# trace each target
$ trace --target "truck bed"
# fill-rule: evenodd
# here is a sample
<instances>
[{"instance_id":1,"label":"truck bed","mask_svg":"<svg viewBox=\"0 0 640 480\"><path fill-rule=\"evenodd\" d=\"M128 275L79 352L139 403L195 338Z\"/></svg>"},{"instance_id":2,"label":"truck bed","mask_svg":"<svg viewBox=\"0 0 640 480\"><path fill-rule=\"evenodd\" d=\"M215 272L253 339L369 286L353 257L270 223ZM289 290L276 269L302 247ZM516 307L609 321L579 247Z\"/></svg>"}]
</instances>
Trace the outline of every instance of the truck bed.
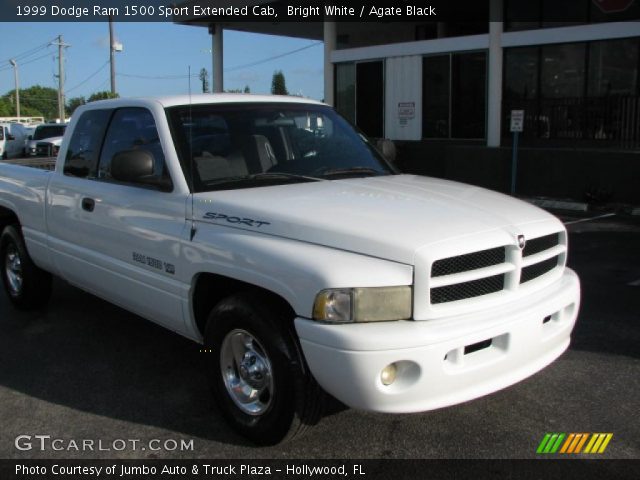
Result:
<instances>
[{"instance_id":1,"label":"truck bed","mask_svg":"<svg viewBox=\"0 0 640 480\"><path fill-rule=\"evenodd\" d=\"M9 164L18 165L41 169L46 170L55 170L56 157L36 157L32 158L24 158L5 160L1 163Z\"/></svg>"}]
</instances>

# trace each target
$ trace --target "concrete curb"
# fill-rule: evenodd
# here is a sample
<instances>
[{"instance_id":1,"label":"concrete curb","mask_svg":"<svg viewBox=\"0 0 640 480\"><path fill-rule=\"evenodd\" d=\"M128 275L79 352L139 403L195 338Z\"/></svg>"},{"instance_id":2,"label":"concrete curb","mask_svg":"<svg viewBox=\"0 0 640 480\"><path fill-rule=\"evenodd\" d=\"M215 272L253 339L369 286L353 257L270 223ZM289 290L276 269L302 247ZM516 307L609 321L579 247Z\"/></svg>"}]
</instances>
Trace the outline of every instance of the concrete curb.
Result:
<instances>
[{"instance_id":1,"label":"concrete curb","mask_svg":"<svg viewBox=\"0 0 640 480\"><path fill-rule=\"evenodd\" d=\"M551 199L531 198L525 200L539 207L547 209L560 210L574 211L585 212L588 210L588 203L560 200Z\"/></svg>"},{"instance_id":2,"label":"concrete curb","mask_svg":"<svg viewBox=\"0 0 640 480\"><path fill-rule=\"evenodd\" d=\"M561 200L546 198L531 198L521 197L521 199L544 209L553 210L583 212L593 211L597 213L606 211L615 212L620 215L640 216L640 206L634 206L622 204L611 204L594 209L587 203L568 200Z\"/></svg>"}]
</instances>

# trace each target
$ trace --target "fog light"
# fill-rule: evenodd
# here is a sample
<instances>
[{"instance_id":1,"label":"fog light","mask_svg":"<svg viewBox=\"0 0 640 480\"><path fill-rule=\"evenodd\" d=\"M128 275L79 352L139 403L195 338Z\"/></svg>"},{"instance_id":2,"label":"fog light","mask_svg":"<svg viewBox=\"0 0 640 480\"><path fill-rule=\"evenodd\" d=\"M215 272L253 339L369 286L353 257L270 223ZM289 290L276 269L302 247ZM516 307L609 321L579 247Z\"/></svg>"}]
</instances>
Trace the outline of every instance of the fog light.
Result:
<instances>
[{"instance_id":1,"label":"fog light","mask_svg":"<svg viewBox=\"0 0 640 480\"><path fill-rule=\"evenodd\" d=\"M396 364L392 363L384 368L381 372L381 382L386 386L390 385L396 380L397 370Z\"/></svg>"}]
</instances>

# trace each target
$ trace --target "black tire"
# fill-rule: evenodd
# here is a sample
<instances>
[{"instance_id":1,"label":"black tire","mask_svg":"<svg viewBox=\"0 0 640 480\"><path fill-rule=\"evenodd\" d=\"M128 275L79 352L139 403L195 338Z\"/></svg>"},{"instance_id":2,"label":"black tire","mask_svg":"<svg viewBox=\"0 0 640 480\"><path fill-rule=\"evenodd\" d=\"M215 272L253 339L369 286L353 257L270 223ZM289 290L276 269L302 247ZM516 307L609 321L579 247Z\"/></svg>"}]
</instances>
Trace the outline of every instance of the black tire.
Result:
<instances>
[{"instance_id":1,"label":"black tire","mask_svg":"<svg viewBox=\"0 0 640 480\"><path fill-rule=\"evenodd\" d=\"M277 304L266 296L258 294L242 293L224 299L211 311L205 333L205 347L214 351L208 354L208 375L211 381L215 400L225 420L242 435L260 445L271 445L292 439L317 422L321 416L325 394L310 373L303 357L292 322ZM266 358L270 368L271 376L258 374L258 378L270 378L272 383L266 386L252 407L258 410L250 414L245 411L251 404L240 407L225 384L225 377L229 383L228 375L235 376L241 381L241 369L235 360L224 361L225 339L240 336L248 338L244 333L253 338L252 346L243 358L254 353L261 359ZM225 376L222 371L231 372Z\"/></svg>"},{"instance_id":2,"label":"black tire","mask_svg":"<svg viewBox=\"0 0 640 480\"><path fill-rule=\"evenodd\" d=\"M28 253L19 228L15 226L5 226L0 239L0 271L5 291L15 307L26 311L39 309L45 306L50 298L51 294L52 278L51 274L41 269L34 264Z\"/></svg>"}]
</instances>

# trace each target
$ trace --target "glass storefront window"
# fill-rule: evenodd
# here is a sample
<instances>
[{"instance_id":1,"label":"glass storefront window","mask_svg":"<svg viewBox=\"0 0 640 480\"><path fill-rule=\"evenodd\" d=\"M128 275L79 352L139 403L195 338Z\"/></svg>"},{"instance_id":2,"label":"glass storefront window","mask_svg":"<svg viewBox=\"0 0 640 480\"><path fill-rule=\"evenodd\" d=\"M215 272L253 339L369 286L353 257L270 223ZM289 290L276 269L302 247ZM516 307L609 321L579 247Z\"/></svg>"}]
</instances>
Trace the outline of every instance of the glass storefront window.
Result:
<instances>
[{"instance_id":1,"label":"glass storefront window","mask_svg":"<svg viewBox=\"0 0 640 480\"><path fill-rule=\"evenodd\" d=\"M638 82L638 73L639 45L638 39L624 39L620 40L602 41L591 43L589 51L588 96L593 97L616 95L635 95Z\"/></svg>"},{"instance_id":2,"label":"glass storefront window","mask_svg":"<svg viewBox=\"0 0 640 480\"><path fill-rule=\"evenodd\" d=\"M508 117L511 109L525 109L525 127L523 136L525 140L537 140L566 142L567 140L585 142L595 145L635 148L640 140L640 132L637 127L640 123L640 38L634 38L508 49L504 53L503 112L503 135L508 136Z\"/></svg>"},{"instance_id":3,"label":"glass storefront window","mask_svg":"<svg viewBox=\"0 0 640 480\"><path fill-rule=\"evenodd\" d=\"M541 91L543 97L548 98L557 98L580 97L584 94L585 45L585 43L576 43L572 44L550 45L542 46L541 65Z\"/></svg>"},{"instance_id":4,"label":"glass storefront window","mask_svg":"<svg viewBox=\"0 0 640 480\"><path fill-rule=\"evenodd\" d=\"M475 52L471 53L457 54L452 55L452 87L451 110L452 138L470 139L485 138L486 112L486 52Z\"/></svg>"},{"instance_id":5,"label":"glass storefront window","mask_svg":"<svg viewBox=\"0 0 640 480\"><path fill-rule=\"evenodd\" d=\"M422 138L448 138L450 135L449 116L450 106L450 55L443 55L441 56L425 57L423 60L423 122L422 127L423 131Z\"/></svg>"},{"instance_id":6,"label":"glass storefront window","mask_svg":"<svg viewBox=\"0 0 640 480\"><path fill-rule=\"evenodd\" d=\"M588 20L589 0L542 0L541 4L542 18L542 27L550 27L548 28L574 25L587 23Z\"/></svg>"},{"instance_id":7,"label":"glass storefront window","mask_svg":"<svg viewBox=\"0 0 640 480\"><path fill-rule=\"evenodd\" d=\"M342 63L336 64L335 69L336 86L335 87L335 103L337 111L353 124L355 124L356 87L355 80L355 63Z\"/></svg>"},{"instance_id":8,"label":"glass storefront window","mask_svg":"<svg viewBox=\"0 0 640 480\"><path fill-rule=\"evenodd\" d=\"M356 63L356 124L363 132L367 136L373 138L382 138L384 135L384 61L367 61Z\"/></svg>"},{"instance_id":9,"label":"glass storefront window","mask_svg":"<svg viewBox=\"0 0 640 480\"><path fill-rule=\"evenodd\" d=\"M485 137L486 115L486 52L473 52L471 53L442 55L423 58L423 138L446 138L477 139Z\"/></svg>"},{"instance_id":10,"label":"glass storefront window","mask_svg":"<svg viewBox=\"0 0 640 480\"><path fill-rule=\"evenodd\" d=\"M631 0L614 2L601 0L504 0L505 30L510 31L560 27L581 24L626 21L632 21L640 19L640 2Z\"/></svg>"},{"instance_id":11,"label":"glass storefront window","mask_svg":"<svg viewBox=\"0 0 640 480\"><path fill-rule=\"evenodd\" d=\"M505 84L503 91L504 98L509 99L515 99L528 100L538 97L538 83L539 57L538 48L534 47L518 48L505 50L504 75L509 80Z\"/></svg>"}]
</instances>

